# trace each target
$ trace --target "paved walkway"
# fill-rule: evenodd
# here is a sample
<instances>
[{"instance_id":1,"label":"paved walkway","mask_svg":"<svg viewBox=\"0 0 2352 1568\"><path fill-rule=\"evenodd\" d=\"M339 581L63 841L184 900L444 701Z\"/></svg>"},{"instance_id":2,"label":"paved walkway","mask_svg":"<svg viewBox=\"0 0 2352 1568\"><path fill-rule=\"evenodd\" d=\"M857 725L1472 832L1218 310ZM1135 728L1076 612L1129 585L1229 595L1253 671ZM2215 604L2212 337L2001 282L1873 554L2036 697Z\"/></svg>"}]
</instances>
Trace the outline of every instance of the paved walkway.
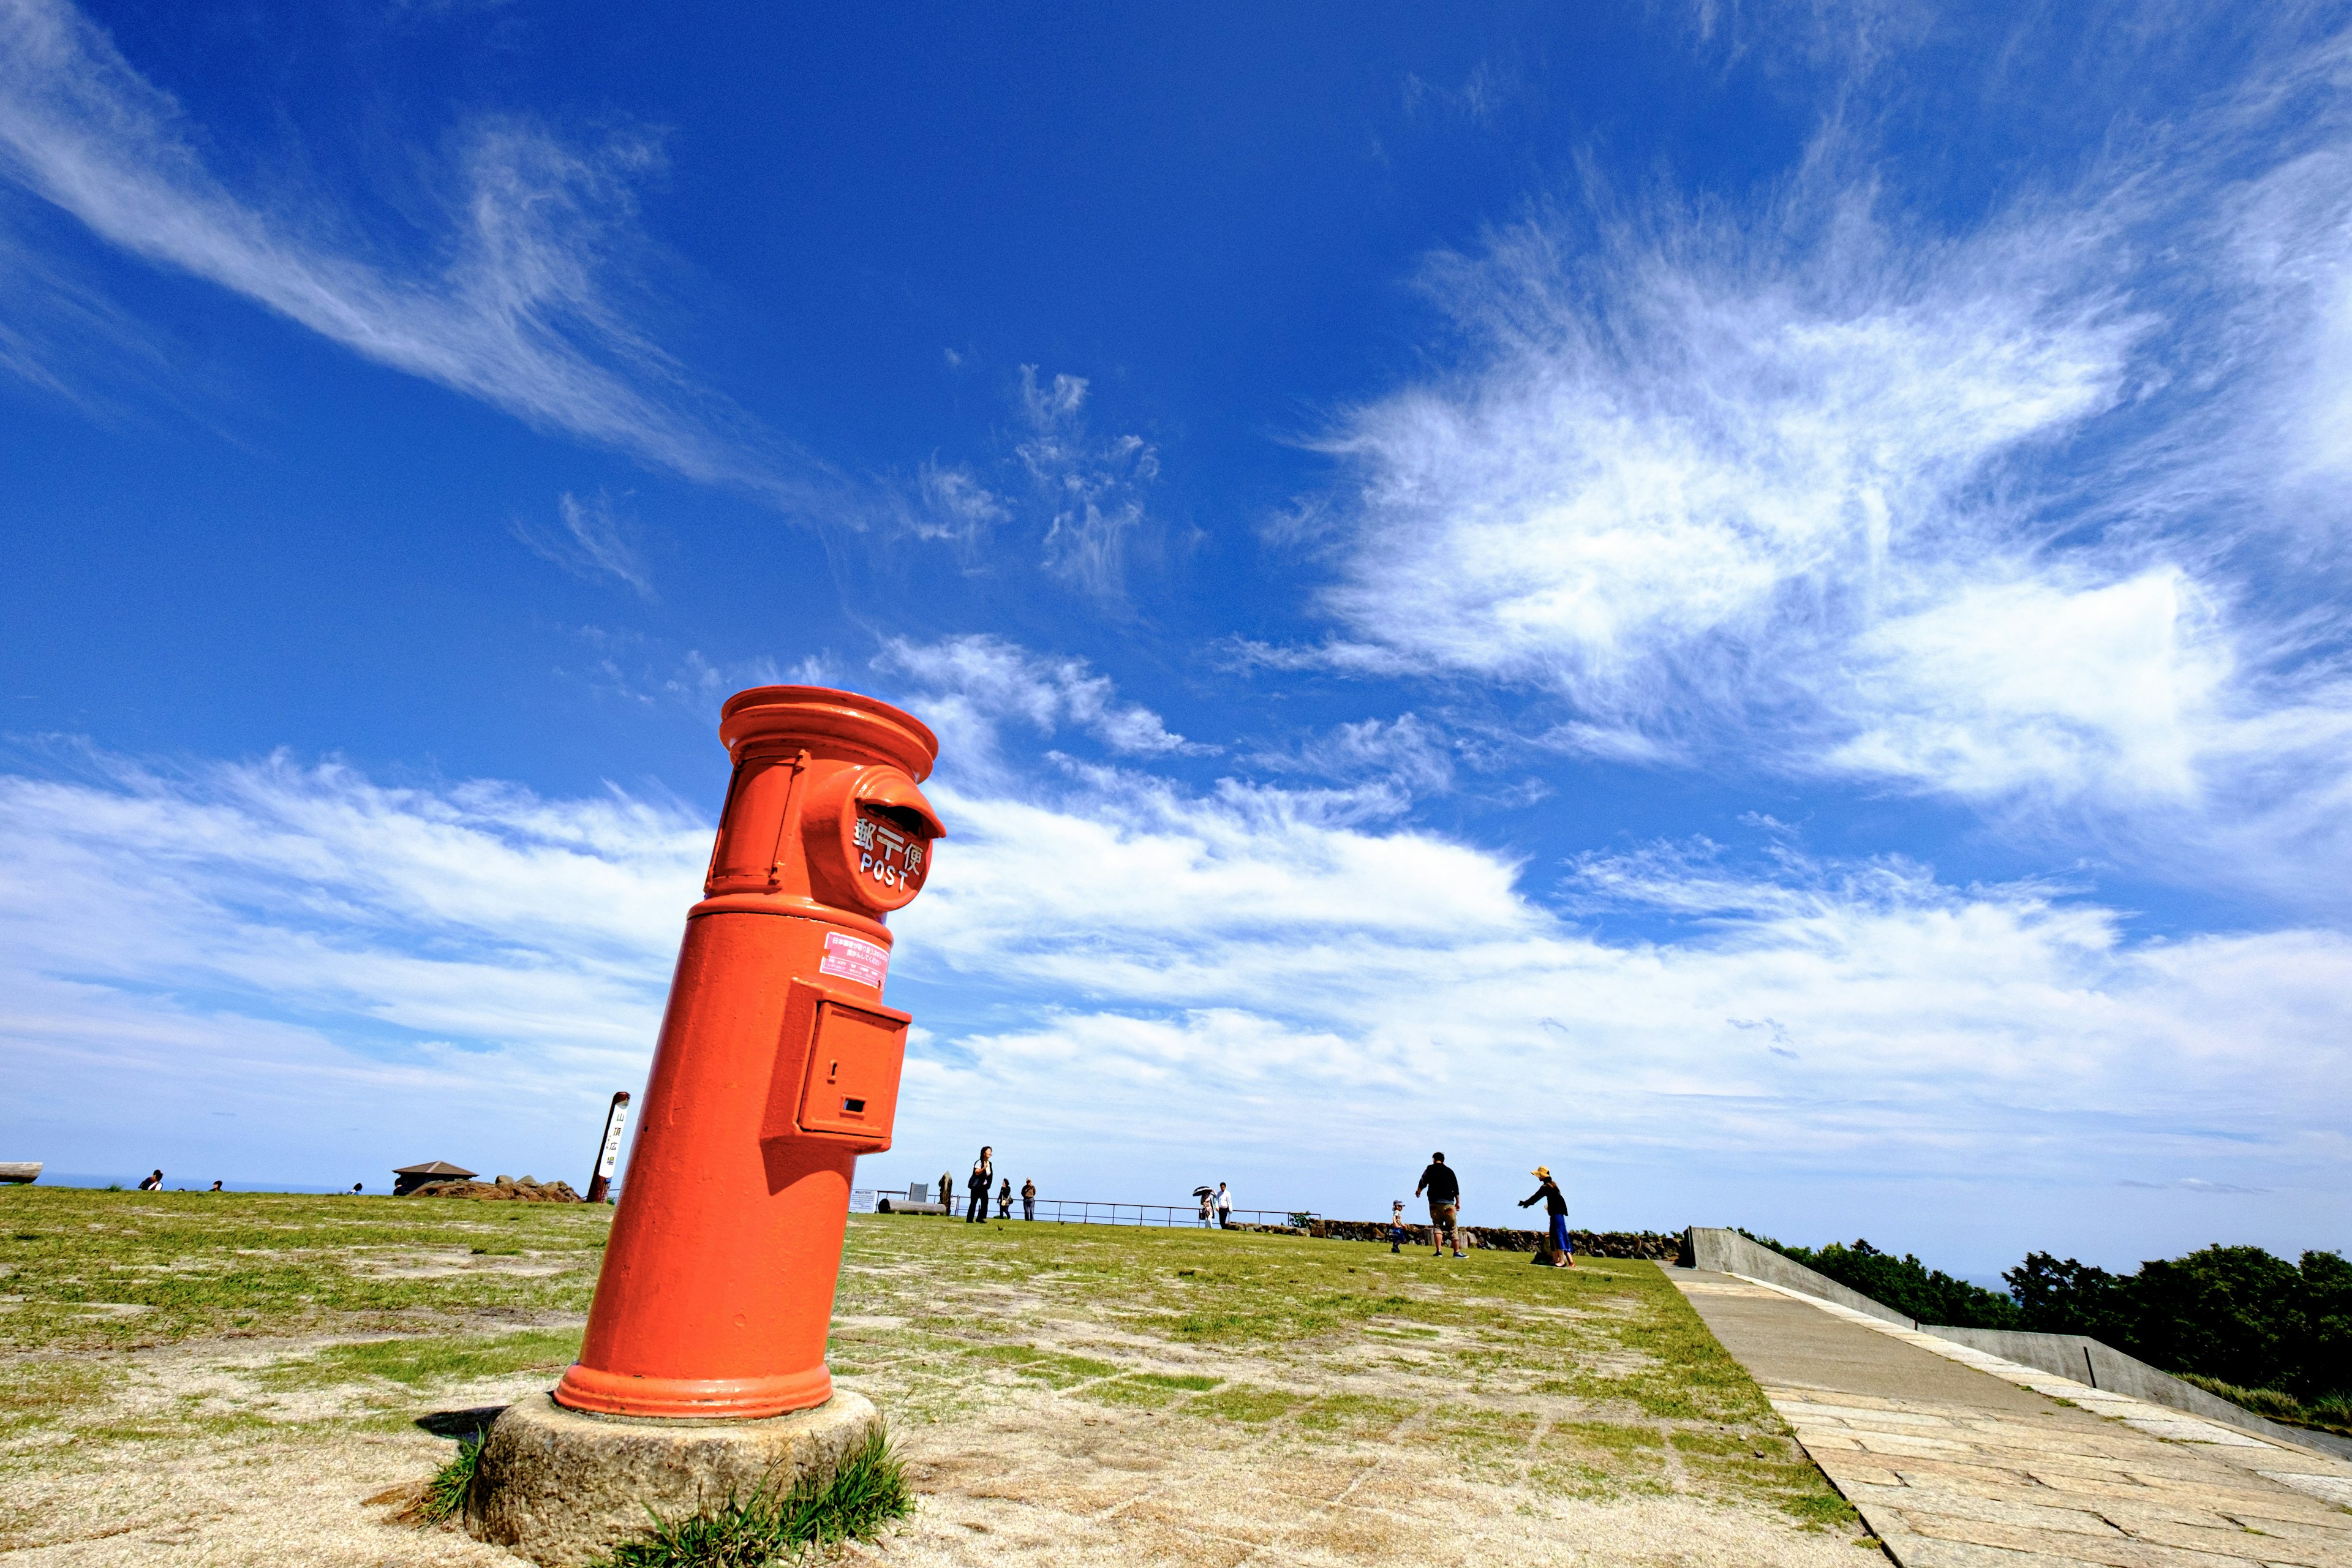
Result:
<instances>
[{"instance_id":1,"label":"paved walkway","mask_svg":"<svg viewBox=\"0 0 2352 1568\"><path fill-rule=\"evenodd\" d=\"M2325 1455L2277 1445L2166 1408L2131 1400L1738 1276L1671 1268L1666 1270L1726 1348L1747 1367L1815 1460L1905 1568L2238 1568L2246 1564L2352 1568L2352 1465Z\"/></svg>"}]
</instances>

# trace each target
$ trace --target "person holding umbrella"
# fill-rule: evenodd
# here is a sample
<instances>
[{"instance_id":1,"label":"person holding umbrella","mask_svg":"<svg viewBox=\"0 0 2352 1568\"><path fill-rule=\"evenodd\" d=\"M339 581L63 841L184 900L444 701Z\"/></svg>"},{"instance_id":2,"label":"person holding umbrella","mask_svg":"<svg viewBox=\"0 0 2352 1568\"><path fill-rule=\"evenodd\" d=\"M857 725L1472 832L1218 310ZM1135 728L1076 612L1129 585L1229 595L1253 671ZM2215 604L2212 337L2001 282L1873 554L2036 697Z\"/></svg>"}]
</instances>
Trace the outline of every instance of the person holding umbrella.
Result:
<instances>
[{"instance_id":1,"label":"person holding umbrella","mask_svg":"<svg viewBox=\"0 0 2352 1568\"><path fill-rule=\"evenodd\" d=\"M1518 1206L1527 1207L1540 1200L1545 1203L1548 1216L1553 1267L1573 1267L1572 1245L1567 1227L1567 1210L1564 1196L1547 1166L1539 1165L1530 1173L1540 1181L1538 1191L1519 1202Z\"/></svg>"}]
</instances>

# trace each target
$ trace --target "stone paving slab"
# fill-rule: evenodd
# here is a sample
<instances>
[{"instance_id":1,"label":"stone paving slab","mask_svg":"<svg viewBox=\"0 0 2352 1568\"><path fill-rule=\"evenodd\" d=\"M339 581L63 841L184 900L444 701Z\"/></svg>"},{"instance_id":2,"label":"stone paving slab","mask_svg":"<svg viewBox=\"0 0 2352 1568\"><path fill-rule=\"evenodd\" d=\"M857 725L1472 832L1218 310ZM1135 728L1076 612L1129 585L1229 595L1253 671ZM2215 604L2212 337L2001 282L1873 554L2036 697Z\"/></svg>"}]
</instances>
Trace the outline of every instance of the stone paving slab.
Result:
<instances>
[{"instance_id":1,"label":"stone paving slab","mask_svg":"<svg viewBox=\"0 0 2352 1568\"><path fill-rule=\"evenodd\" d=\"M2352 1466L2329 1455L2279 1445L2176 1411L2109 1393L1739 1276L1671 1268L1672 1277L1728 1351L1748 1369L1809 1452L1904 1568L2352 1568Z\"/></svg>"}]
</instances>

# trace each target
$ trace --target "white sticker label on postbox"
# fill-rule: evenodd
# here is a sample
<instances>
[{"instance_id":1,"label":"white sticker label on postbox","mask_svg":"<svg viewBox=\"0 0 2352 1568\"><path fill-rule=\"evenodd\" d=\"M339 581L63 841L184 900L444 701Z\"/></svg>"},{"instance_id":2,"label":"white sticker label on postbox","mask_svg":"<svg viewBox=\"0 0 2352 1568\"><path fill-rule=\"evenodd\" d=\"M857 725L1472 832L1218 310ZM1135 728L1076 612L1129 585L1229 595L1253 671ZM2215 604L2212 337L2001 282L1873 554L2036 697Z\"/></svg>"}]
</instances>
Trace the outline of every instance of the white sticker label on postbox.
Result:
<instances>
[{"instance_id":1,"label":"white sticker label on postbox","mask_svg":"<svg viewBox=\"0 0 2352 1568\"><path fill-rule=\"evenodd\" d=\"M879 991L887 975L888 952L879 944L851 935L836 932L826 935L824 952L819 966L819 973L835 975L873 986Z\"/></svg>"}]
</instances>

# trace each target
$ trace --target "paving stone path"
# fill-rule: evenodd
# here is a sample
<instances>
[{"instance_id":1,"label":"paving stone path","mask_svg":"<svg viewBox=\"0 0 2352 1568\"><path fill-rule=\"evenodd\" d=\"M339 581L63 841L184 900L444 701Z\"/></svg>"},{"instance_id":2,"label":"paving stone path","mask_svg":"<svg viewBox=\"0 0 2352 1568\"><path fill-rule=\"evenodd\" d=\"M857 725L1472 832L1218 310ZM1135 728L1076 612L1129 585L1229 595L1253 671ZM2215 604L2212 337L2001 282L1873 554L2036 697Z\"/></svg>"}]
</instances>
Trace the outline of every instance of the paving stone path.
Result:
<instances>
[{"instance_id":1,"label":"paving stone path","mask_svg":"<svg viewBox=\"0 0 2352 1568\"><path fill-rule=\"evenodd\" d=\"M1724 1345L1750 1371L1803 1445L1904 1568L2237 1568L2245 1564L2352 1568L2352 1466L2329 1456L2275 1444L2161 1406L2126 1398L1739 1276L1670 1268L1668 1273Z\"/></svg>"}]
</instances>

